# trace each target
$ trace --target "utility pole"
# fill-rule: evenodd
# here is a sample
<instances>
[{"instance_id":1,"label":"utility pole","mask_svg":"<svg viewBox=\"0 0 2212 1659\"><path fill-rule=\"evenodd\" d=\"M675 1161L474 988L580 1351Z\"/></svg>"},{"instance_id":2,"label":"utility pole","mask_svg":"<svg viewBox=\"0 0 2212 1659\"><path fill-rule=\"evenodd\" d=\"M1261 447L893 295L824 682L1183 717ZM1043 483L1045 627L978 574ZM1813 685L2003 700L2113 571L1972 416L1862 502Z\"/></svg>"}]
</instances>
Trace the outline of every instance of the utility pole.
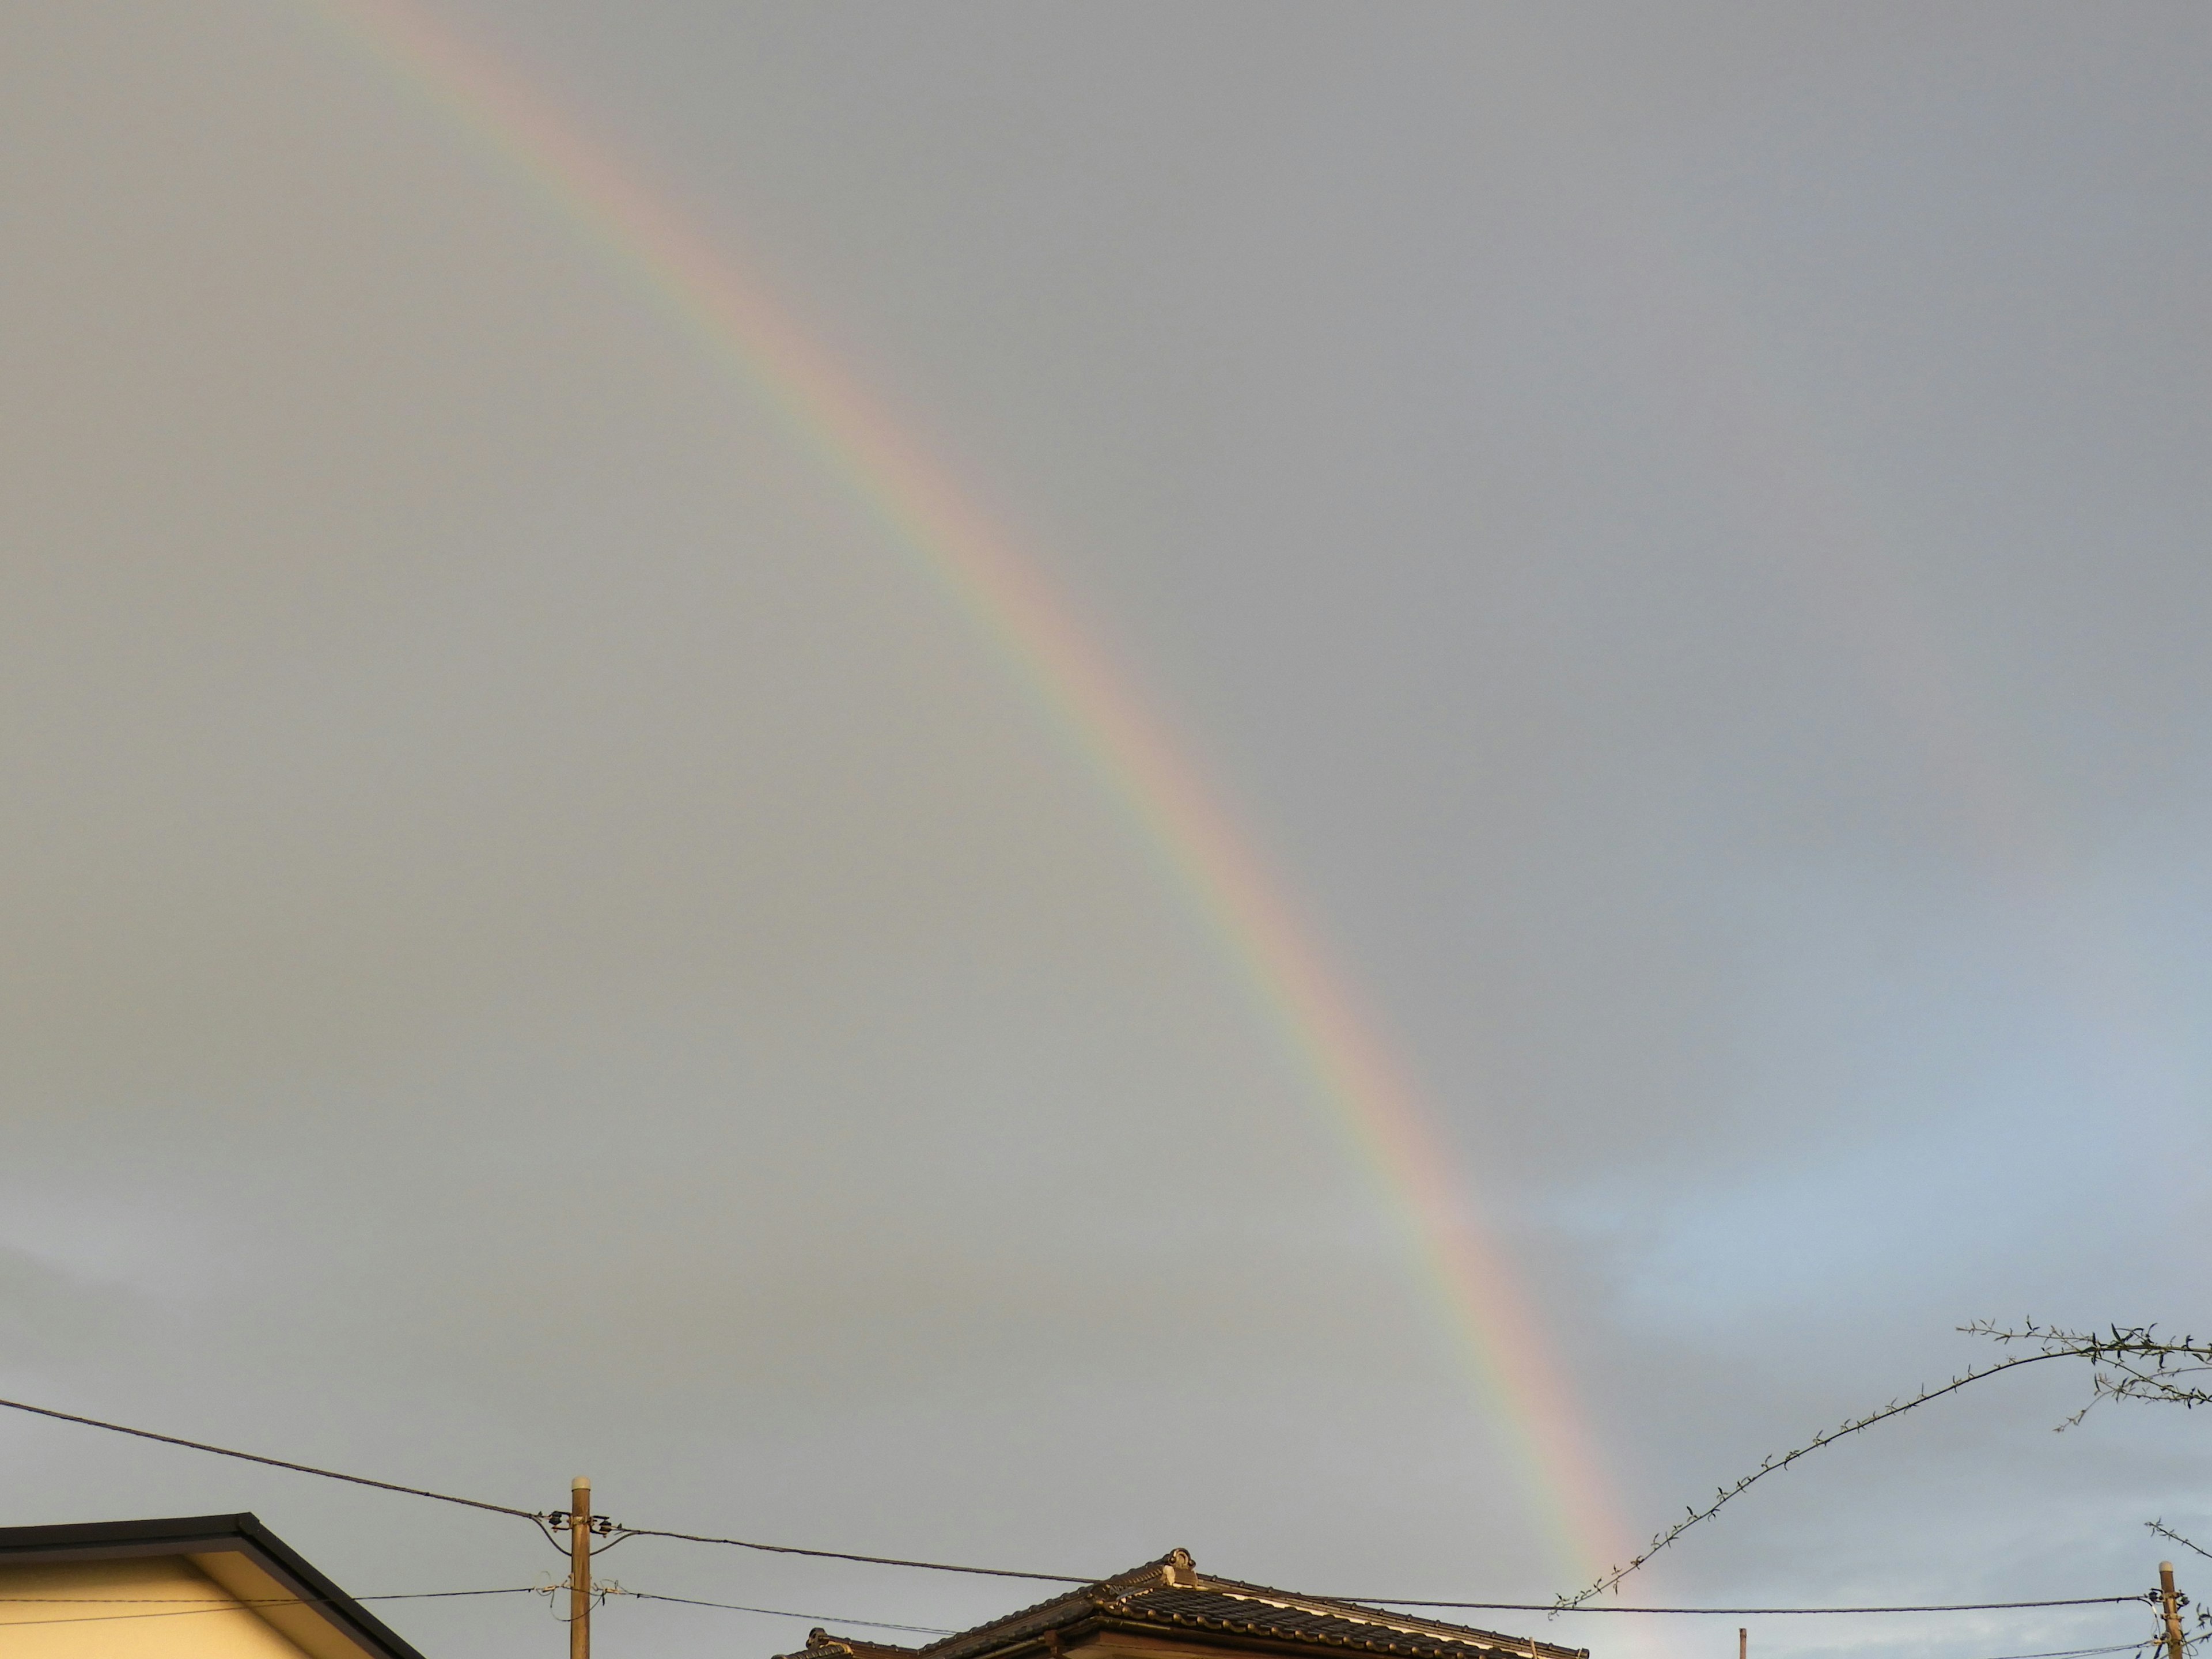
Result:
<instances>
[{"instance_id":1,"label":"utility pole","mask_svg":"<svg viewBox=\"0 0 2212 1659\"><path fill-rule=\"evenodd\" d=\"M2185 1659L2185 1640L2179 1613L2182 1599L2176 1589L2173 1565L2170 1561L2160 1563L2160 1594L2165 1624L2164 1638L2167 1659Z\"/></svg>"},{"instance_id":2,"label":"utility pole","mask_svg":"<svg viewBox=\"0 0 2212 1659\"><path fill-rule=\"evenodd\" d=\"M1739 1659L1747 1659L1747 1627L1739 1627Z\"/></svg>"},{"instance_id":3,"label":"utility pole","mask_svg":"<svg viewBox=\"0 0 2212 1659\"><path fill-rule=\"evenodd\" d=\"M592 1491L589 1479L580 1475L573 1480L569 1517L571 1534L570 1614L569 1618L570 1659L590 1659L590 1618L592 1593L591 1573ZM2181 1659L2178 1648L2172 1659ZM2171 1583L2171 1568L2167 1568L2167 1583Z\"/></svg>"}]
</instances>

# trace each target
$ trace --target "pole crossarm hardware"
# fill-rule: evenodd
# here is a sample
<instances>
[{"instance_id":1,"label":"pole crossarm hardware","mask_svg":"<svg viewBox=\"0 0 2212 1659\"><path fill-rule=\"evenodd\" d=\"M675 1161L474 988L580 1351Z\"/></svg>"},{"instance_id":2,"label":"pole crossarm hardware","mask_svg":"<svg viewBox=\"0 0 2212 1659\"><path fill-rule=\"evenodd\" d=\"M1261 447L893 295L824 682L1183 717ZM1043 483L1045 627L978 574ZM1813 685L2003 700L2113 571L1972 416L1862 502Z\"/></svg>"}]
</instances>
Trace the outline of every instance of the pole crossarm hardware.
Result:
<instances>
[{"instance_id":1,"label":"pole crossarm hardware","mask_svg":"<svg viewBox=\"0 0 2212 1659\"><path fill-rule=\"evenodd\" d=\"M568 1632L571 1659L590 1659L591 1612L602 1587L594 1585L591 1570L592 1537L611 1534L618 1529L611 1517L592 1513L592 1484L587 1477L579 1476L573 1480L568 1510L550 1511L540 1518L548 1529L569 1533L570 1571L562 1586L569 1594Z\"/></svg>"},{"instance_id":2,"label":"pole crossarm hardware","mask_svg":"<svg viewBox=\"0 0 2212 1659\"><path fill-rule=\"evenodd\" d=\"M2174 1565L2169 1561L2159 1564L2160 1586L2158 1595L2163 1622L2163 1640L2166 1650L2166 1659L2185 1659L2185 1638L2179 1610L2188 1604L2188 1598L2177 1591Z\"/></svg>"}]
</instances>

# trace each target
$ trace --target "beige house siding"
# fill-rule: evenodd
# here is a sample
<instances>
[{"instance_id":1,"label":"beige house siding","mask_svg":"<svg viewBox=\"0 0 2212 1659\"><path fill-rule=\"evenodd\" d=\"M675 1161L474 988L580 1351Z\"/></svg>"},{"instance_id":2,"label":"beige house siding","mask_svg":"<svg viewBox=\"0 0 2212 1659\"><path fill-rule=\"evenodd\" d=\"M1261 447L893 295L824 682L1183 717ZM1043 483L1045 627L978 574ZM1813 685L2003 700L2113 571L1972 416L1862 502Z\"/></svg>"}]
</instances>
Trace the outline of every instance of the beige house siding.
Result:
<instances>
[{"instance_id":1,"label":"beige house siding","mask_svg":"<svg viewBox=\"0 0 2212 1659\"><path fill-rule=\"evenodd\" d=\"M0 1565L0 1650L7 1659L309 1659L310 1651L280 1634L262 1613L241 1604L239 1595L218 1583L184 1556L144 1556L112 1560ZM351 1659L363 1651L347 1641L338 1651ZM262 1595L283 1595L272 1582ZM258 1588L240 1584L236 1589L250 1595Z\"/></svg>"}]
</instances>

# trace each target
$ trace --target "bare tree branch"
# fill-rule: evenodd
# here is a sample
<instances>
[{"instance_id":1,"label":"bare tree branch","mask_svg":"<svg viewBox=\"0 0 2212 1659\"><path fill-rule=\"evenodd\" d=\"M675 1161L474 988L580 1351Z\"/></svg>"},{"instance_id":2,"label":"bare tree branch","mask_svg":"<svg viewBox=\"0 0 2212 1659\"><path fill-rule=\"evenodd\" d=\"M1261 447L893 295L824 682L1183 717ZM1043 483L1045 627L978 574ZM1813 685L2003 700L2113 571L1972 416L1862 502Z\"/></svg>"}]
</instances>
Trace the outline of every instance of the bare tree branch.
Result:
<instances>
[{"instance_id":1,"label":"bare tree branch","mask_svg":"<svg viewBox=\"0 0 2212 1659\"><path fill-rule=\"evenodd\" d=\"M2016 1354L1984 1367L1970 1369L1948 1382L1845 1422L1778 1457L1771 1455L1731 1486L1717 1488L1714 1498L1702 1508L1692 1507L1624 1565L1617 1565L1577 1594L1559 1597L1557 1610L1575 1608L1618 1585L1692 1528L1713 1517L1722 1508L1759 1481L1819 1449L2005 1371L2051 1360L2082 1359L2093 1366L2092 1396L2081 1410L2056 1426L2059 1432L2075 1425L2102 1399L2127 1399L2184 1406L2212 1405L2212 1391L2189 1379L2212 1374L2212 1345L2187 1335L2177 1340L2158 1338L2154 1326L2084 1332L2039 1325L2031 1320L2014 1328L1980 1320L1960 1330L2003 1344L2031 1344L2036 1352Z\"/></svg>"},{"instance_id":2,"label":"bare tree branch","mask_svg":"<svg viewBox=\"0 0 2212 1659\"><path fill-rule=\"evenodd\" d=\"M2201 1556L2212 1560L2212 1553L2186 1537L2166 1527L2159 1519L2144 1523L2154 1534L2179 1544Z\"/></svg>"}]
</instances>

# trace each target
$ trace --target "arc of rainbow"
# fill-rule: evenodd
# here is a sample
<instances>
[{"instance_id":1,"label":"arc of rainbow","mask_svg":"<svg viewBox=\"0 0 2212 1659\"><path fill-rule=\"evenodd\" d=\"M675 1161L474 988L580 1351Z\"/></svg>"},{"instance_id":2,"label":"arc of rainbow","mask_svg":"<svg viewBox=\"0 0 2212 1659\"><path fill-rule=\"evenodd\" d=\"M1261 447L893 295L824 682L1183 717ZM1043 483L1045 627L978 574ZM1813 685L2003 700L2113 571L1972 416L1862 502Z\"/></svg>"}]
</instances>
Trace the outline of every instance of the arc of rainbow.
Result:
<instances>
[{"instance_id":1,"label":"arc of rainbow","mask_svg":"<svg viewBox=\"0 0 2212 1659\"><path fill-rule=\"evenodd\" d=\"M1568 1384L1498 1252L1455 1189L1452 1160L1417 1092L1267 872L1262 860L1103 653L1074 624L1033 567L793 320L637 179L482 53L404 0L313 0L314 9L399 77L442 106L753 387L982 629L1160 855L1224 946L1399 1212L1448 1328L1488 1405L1505 1417L1506 1437L1560 1569L1586 1576L1613 1558L1622 1534Z\"/></svg>"}]
</instances>

